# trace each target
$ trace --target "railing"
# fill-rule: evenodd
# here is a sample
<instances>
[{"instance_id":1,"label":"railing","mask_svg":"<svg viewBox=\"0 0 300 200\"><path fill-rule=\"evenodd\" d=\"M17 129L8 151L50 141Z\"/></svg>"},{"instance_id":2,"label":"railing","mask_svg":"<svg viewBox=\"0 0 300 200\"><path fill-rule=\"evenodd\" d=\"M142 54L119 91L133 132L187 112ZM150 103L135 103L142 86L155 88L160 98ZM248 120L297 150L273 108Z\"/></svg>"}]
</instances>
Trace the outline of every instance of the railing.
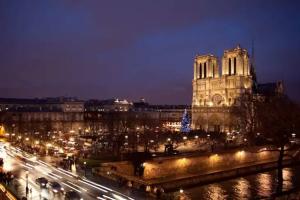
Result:
<instances>
[{"instance_id":1,"label":"railing","mask_svg":"<svg viewBox=\"0 0 300 200\"><path fill-rule=\"evenodd\" d=\"M4 185L0 183L0 199L3 200L1 199L6 200L19 200L8 190L7 189Z\"/></svg>"}]
</instances>

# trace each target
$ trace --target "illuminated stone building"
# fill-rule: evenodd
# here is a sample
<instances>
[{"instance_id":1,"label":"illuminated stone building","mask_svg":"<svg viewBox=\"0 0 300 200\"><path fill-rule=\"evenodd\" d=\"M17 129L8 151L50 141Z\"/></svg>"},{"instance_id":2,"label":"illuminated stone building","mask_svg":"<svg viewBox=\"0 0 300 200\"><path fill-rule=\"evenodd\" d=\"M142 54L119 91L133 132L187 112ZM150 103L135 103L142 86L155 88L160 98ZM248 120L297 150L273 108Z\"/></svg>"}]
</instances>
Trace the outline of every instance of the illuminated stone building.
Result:
<instances>
[{"instance_id":1,"label":"illuminated stone building","mask_svg":"<svg viewBox=\"0 0 300 200\"><path fill-rule=\"evenodd\" d=\"M238 129L238 118L232 114L232 107L240 105L241 97L245 94L252 94L253 92L254 76L252 67L247 50L242 48L238 45L235 49L225 50L221 61L222 65L222 69L220 69L218 59L215 55L196 55L194 62L194 77L192 82L193 86L192 111L192 129L201 129L207 131L230 131Z\"/></svg>"},{"instance_id":2,"label":"illuminated stone building","mask_svg":"<svg viewBox=\"0 0 300 200\"><path fill-rule=\"evenodd\" d=\"M44 98L26 99L4 98L0 98L0 125L4 126L7 132L13 133L30 134L65 133L72 133L77 134L84 125L84 102L76 99L77 98L68 98L63 97L59 98Z\"/></svg>"},{"instance_id":3,"label":"illuminated stone building","mask_svg":"<svg viewBox=\"0 0 300 200\"><path fill-rule=\"evenodd\" d=\"M233 49L225 50L221 60L222 66L220 70L218 63L218 58L213 55L196 55L194 62L194 77L192 82L193 86L192 111L192 129L201 129L207 131L220 131L224 132L231 131L239 131L240 128L239 121L240 116L237 108L241 107L241 103L245 103L245 97L253 96L253 99L259 99L264 96L277 95L283 95L283 85L282 81L275 82L271 83L257 84L255 71L253 65L253 59L250 58L247 50L242 48L239 45Z\"/></svg>"}]
</instances>

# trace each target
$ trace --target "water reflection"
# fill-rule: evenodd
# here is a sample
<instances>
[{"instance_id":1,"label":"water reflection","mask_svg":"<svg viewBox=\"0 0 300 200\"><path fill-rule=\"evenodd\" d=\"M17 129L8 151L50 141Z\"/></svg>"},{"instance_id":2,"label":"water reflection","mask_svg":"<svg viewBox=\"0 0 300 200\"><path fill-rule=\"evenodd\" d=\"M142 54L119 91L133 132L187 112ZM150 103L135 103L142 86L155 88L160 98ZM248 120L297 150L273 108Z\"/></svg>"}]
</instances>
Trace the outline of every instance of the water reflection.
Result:
<instances>
[{"instance_id":1,"label":"water reflection","mask_svg":"<svg viewBox=\"0 0 300 200\"><path fill-rule=\"evenodd\" d=\"M205 199L214 200L223 200L227 199L226 191L223 189L222 188L219 184L210 184L207 189L206 194L207 195Z\"/></svg>"},{"instance_id":2,"label":"water reflection","mask_svg":"<svg viewBox=\"0 0 300 200\"><path fill-rule=\"evenodd\" d=\"M272 192L272 178L270 174L264 173L262 173L257 175L257 181L258 183L257 188L260 188L256 191L258 191L258 195L262 197L270 197Z\"/></svg>"},{"instance_id":3,"label":"water reflection","mask_svg":"<svg viewBox=\"0 0 300 200\"><path fill-rule=\"evenodd\" d=\"M250 184L248 180L244 178L240 178L236 181L238 182L234 185L233 186L234 191L236 194L237 199L249 199L251 197Z\"/></svg>"},{"instance_id":4,"label":"water reflection","mask_svg":"<svg viewBox=\"0 0 300 200\"><path fill-rule=\"evenodd\" d=\"M268 199L276 190L277 176L277 172L275 169L274 171L266 172L234 179L217 183L192 188L188 189L185 189L186 193L191 199L200 200L204 199L213 200L232 200L255 199ZM283 190L288 190L298 186L300 186L300 166L293 168L285 168L283 171L283 180L284 178L283 186Z\"/></svg>"},{"instance_id":5,"label":"water reflection","mask_svg":"<svg viewBox=\"0 0 300 200\"><path fill-rule=\"evenodd\" d=\"M286 168L284 169L283 170L283 190L288 190L292 188L292 169L290 168Z\"/></svg>"}]
</instances>

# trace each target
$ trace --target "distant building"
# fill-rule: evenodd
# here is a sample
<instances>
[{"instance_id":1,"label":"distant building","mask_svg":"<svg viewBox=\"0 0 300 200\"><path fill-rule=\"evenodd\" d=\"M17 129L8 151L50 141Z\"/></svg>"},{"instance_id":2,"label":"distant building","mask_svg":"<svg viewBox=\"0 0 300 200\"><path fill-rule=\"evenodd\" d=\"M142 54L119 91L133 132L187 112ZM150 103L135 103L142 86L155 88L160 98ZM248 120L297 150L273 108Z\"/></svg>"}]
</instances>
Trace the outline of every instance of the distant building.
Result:
<instances>
[{"instance_id":1,"label":"distant building","mask_svg":"<svg viewBox=\"0 0 300 200\"><path fill-rule=\"evenodd\" d=\"M139 130L144 126L154 131L179 131L181 125L182 115L186 108L190 113L190 106L184 105L151 105L143 100L136 102L131 103L126 100L119 101L113 100L107 100L103 101L97 100L90 100L85 102L85 120L88 131L89 130L92 132L104 132L108 131L108 121L115 121L120 120L121 126L125 124L130 124L134 123L134 128L131 124L131 130L127 131L135 131ZM126 123L128 119L130 122Z\"/></svg>"},{"instance_id":2,"label":"distant building","mask_svg":"<svg viewBox=\"0 0 300 200\"><path fill-rule=\"evenodd\" d=\"M84 102L76 99L77 98L65 98L60 98L25 99L7 98L0 98L0 124L4 124L7 131L17 133L39 134L41 132L46 133L44 132L70 133L74 133L81 129L84 125L84 120L83 116L84 110Z\"/></svg>"},{"instance_id":3,"label":"distant building","mask_svg":"<svg viewBox=\"0 0 300 200\"><path fill-rule=\"evenodd\" d=\"M85 111L95 111L102 112L121 111L128 111L132 108L133 104L133 103L126 100L127 99L122 100L116 99L109 99L107 100L89 100L85 102Z\"/></svg>"},{"instance_id":4,"label":"distant building","mask_svg":"<svg viewBox=\"0 0 300 200\"><path fill-rule=\"evenodd\" d=\"M283 87L282 82L263 84L256 84L254 69L247 50L242 48L238 45L235 49L225 50L222 59L222 68L220 73L217 56L211 55L197 55L194 60L193 96L192 101L192 129L201 129L207 131L232 131L238 129L238 116L232 114L232 107L238 107L241 105L242 97L245 95L269 95L277 93L283 93Z\"/></svg>"}]
</instances>

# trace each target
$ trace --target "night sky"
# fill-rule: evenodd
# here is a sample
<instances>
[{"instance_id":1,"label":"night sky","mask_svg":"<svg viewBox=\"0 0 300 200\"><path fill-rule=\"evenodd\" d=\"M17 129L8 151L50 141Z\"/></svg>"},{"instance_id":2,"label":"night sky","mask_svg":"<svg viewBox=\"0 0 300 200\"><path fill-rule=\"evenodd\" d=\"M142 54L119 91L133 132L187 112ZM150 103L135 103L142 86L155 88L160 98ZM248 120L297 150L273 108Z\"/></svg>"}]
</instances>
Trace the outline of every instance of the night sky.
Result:
<instances>
[{"instance_id":1,"label":"night sky","mask_svg":"<svg viewBox=\"0 0 300 200\"><path fill-rule=\"evenodd\" d=\"M202 54L212 53L221 58L224 49L234 47L239 43L250 51L254 39L256 66L259 82L266 82L280 80L284 80L287 92L295 100L300 101L300 1L284 0L259 0L255 1L245 0L230 1L226 0L214 1L210 0L206 1L198 0L193 1L183 0L174 1L162 0L135 0L104 1L96 0L38 0L34 1L0 0L0 65L1 69L0 88L0 97L38 97L61 96L76 96L81 99L95 98L100 99L106 99L116 97L137 100L141 97L145 97L150 103L171 104L190 104L192 96L193 58L197 53Z\"/></svg>"}]
</instances>

